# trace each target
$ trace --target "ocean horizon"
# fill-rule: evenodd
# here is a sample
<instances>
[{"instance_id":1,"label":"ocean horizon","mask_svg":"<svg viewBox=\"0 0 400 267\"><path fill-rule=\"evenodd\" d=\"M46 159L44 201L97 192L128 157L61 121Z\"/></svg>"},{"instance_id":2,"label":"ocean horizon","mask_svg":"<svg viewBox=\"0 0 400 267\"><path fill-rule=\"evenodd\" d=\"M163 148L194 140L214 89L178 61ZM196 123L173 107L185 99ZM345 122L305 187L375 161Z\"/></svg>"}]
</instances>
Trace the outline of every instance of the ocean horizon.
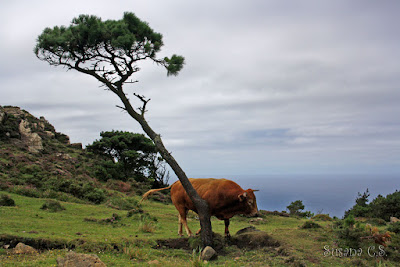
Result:
<instances>
[{"instance_id":1,"label":"ocean horizon","mask_svg":"<svg viewBox=\"0 0 400 267\"><path fill-rule=\"evenodd\" d=\"M301 199L305 207L304 211L310 211L315 214L321 213L340 218L344 216L345 211L353 207L359 191L362 195L368 188L370 194L369 201L371 201L378 195L386 196L400 189L400 175L394 174L386 174L382 175L372 174L333 174L291 175L278 174L274 175L218 175L210 176L200 175L195 178L226 178L234 181L240 185L243 189L257 189L261 191L255 192L259 210L278 211L286 211L286 207L292 202Z\"/></svg>"}]
</instances>

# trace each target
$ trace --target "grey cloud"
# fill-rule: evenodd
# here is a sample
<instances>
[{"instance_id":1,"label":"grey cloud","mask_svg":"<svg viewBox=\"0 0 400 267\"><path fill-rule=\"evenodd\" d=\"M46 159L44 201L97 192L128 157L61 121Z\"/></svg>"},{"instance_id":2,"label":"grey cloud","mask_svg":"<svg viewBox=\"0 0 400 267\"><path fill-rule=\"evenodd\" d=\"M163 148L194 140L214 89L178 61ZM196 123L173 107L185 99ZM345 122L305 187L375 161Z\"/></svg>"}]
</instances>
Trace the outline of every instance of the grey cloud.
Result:
<instances>
[{"instance_id":1,"label":"grey cloud","mask_svg":"<svg viewBox=\"0 0 400 267\"><path fill-rule=\"evenodd\" d=\"M142 70L134 78L141 82L126 88L135 107L141 105L131 93L136 92L152 99L149 103L147 118L156 131L162 135L167 146L190 172L203 173L252 173L321 170L326 171L339 169L358 171L360 166L375 166L378 171L389 165L399 170L398 152L400 129L399 113L400 41L397 14L400 5L396 0L378 4L374 1L337 1L325 2L309 0L300 2L254 1L249 2L211 1L200 2L176 1L161 2L119 1L111 4L101 1L74 2L64 9L49 10L57 4L52 1L39 1L22 6L16 3L7 3L0 12L0 33L3 38L0 47L0 105L20 105L37 116L45 116L58 130L70 135L72 141L87 144L99 137L99 131L115 129L134 131L141 131L140 126L114 105L121 105L115 95L100 88L98 82L80 73L51 67L35 58L32 50L37 36L46 26L65 25L74 17L82 13L98 15L104 19L119 19L124 11L132 11L164 35L165 48L160 54L160 58L175 53L185 56L187 64L178 77L166 77L166 71L152 63L141 64ZM19 24L20 16L30 20L28 28Z\"/></svg>"}]
</instances>

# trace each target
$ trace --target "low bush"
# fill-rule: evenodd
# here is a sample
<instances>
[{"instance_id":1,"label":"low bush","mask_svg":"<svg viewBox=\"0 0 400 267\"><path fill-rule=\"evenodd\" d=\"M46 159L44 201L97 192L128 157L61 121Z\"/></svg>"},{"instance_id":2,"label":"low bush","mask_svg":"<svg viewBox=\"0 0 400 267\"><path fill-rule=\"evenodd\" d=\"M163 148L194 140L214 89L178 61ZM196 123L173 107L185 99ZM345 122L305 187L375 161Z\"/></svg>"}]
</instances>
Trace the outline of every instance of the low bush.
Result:
<instances>
[{"instance_id":1,"label":"low bush","mask_svg":"<svg viewBox=\"0 0 400 267\"><path fill-rule=\"evenodd\" d=\"M339 246L342 247L360 248L362 239L360 238L363 237L370 236L370 235L369 231L368 233L365 228L360 227L352 228L346 227L342 229L339 229L337 232L339 239Z\"/></svg>"},{"instance_id":2,"label":"low bush","mask_svg":"<svg viewBox=\"0 0 400 267\"><path fill-rule=\"evenodd\" d=\"M145 233L153 233L156 229L156 223L158 220L157 218L147 213L141 213L139 216L140 223L139 224L139 230Z\"/></svg>"},{"instance_id":3,"label":"low bush","mask_svg":"<svg viewBox=\"0 0 400 267\"><path fill-rule=\"evenodd\" d=\"M356 221L353 215L351 213L344 221L344 226L349 228L353 228L356 222Z\"/></svg>"},{"instance_id":4,"label":"low bush","mask_svg":"<svg viewBox=\"0 0 400 267\"><path fill-rule=\"evenodd\" d=\"M8 190L13 193L29 197L40 198L41 196L40 192L35 188L28 186L18 185L14 185Z\"/></svg>"},{"instance_id":5,"label":"low bush","mask_svg":"<svg viewBox=\"0 0 400 267\"><path fill-rule=\"evenodd\" d=\"M9 195L3 194L0 197L0 206L15 206L15 202Z\"/></svg>"},{"instance_id":6,"label":"low bush","mask_svg":"<svg viewBox=\"0 0 400 267\"><path fill-rule=\"evenodd\" d=\"M388 231L393 232L397 234L399 234L400 232L400 222L397 222L392 224L388 227Z\"/></svg>"},{"instance_id":7,"label":"low bush","mask_svg":"<svg viewBox=\"0 0 400 267\"><path fill-rule=\"evenodd\" d=\"M145 212L140 208L136 208L138 209L132 209L128 211L127 216L128 218L131 217L136 214L142 214Z\"/></svg>"},{"instance_id":8,"label":"low bush","mask_svg":"<svg viewBox=\"0 0 400 267\"><path fill-rule=\"evenodd\" d=\"M84 219L85 222L93 222L101 224L109 224L115 226L125 226L125 224L121 224L119 221L121 220L121 216L119 214L113 213L111 217L103 219L98 219L90 217Z\"/></svg>"},{"instance_id":9,"label":"low bush","mask_svg":"<svg viewBox=\"0 0 400 267\"><path fill-rule=\"evenodd\" d=\"M383 219L379 218L368 218L366 221L366 222L372 224L370 225L384 226L388 223Z\"/></svg>"},{"instance_id":10,"label":"low bush","mask_svg":"<svg viewBox=\"0 0 400 267\"><path fill-rule=\"evenodd\" d=\"M139 203L136 199L127 197L124 198L120 197L114 197L116 198L112 198L107 202L107 206L108 206L115 209L122 210L130 210L135 209L139 207Z\"/></svg>"},{"instance_id":11,"label":"low bush","mask_svg":"<svg viewBox=\"0 0 400 267\"><path fill-rule=\"evenodd\" d=\"M312 221L307 221L299 228L304 229L320 228L322 227L318 224Z\"/></svg>"},{"instance_id":12,"label":"low bush","mask_svg":"<svg viewBox=\"0 0 400 267\"><path fill-rule=\"evenodd\" d=\"M395 262L400 262L400 235L398 234L396 234L392 236L391 242L386 249L387 258Z\"/></svg>"},{"instance_id":13,"label":"low bush","mask_svg":"<svg viewBox=\"0 0 400 267\"><path fill-rule=\"evenodd\" d=\"M327 214L318 214L313 217L312 218L313 220L322 221L332 221L333 219Z\"/></svg>"},{"instance_id":14,"label":"low bush","mask_svg":"<svg viewBox=\"0 0 400 267\"><path fill-rule=\"evenodd\" d=\"M65 207L62 206L60 202L53 200L48 200L42 205L41 209L44 210L46 210L52 212L56 212L60 211L65 210Z\"/></svg>"}]
</instances>

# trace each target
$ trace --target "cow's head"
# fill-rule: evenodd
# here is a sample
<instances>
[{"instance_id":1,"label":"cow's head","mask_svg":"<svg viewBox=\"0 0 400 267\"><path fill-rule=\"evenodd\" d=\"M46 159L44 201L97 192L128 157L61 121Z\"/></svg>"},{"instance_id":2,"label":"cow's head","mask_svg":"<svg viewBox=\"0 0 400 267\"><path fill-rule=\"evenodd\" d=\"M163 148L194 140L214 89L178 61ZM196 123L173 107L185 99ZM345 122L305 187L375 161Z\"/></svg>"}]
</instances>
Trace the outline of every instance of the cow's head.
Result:
<instances>
[{"instance_id":1,"label":"cow's head","mask_svg":"<svg viewBox=\"0 0 400 267\"><path fill-rule=\"evenodd\" d=\"M254 192L259 190L246 189L243 193L238 195L240 201L244 207L245 210L244 211L245 214L249 214L251 216L255 216L258 214L258 210L257 206L256 199Z\"/></svg>"}]
</instances>

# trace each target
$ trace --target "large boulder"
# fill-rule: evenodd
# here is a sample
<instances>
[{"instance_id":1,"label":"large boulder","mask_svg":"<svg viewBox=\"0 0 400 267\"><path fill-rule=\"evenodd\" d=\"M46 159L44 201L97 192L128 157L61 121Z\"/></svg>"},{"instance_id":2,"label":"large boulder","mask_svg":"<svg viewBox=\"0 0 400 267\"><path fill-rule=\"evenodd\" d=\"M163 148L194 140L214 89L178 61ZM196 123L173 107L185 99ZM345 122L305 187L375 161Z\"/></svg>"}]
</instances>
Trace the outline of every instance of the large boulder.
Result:
<instances>
[{"instance_id":1,"label":"large boulder","mask_svg":"<svg viewBox=\"0 0 400 267\"><path fill-rule=\"evenodd\" d=\"M37 253L37 250L30 246L26 245L22 243L18 243L14 249L13 250L14 253L17 254L32 254Z\"/></svg>"},{"instance_id":2,"label":"large boulder","mask_svg":"<svg viewBox=\"0 0 400 267\"><path fill-rule=\"evenodd\" d=\"M217 253L212 247L208 246L204 248L201 253L201 259L207 261L214 259L217 257Z\"/></svg>"}]
</instances>

